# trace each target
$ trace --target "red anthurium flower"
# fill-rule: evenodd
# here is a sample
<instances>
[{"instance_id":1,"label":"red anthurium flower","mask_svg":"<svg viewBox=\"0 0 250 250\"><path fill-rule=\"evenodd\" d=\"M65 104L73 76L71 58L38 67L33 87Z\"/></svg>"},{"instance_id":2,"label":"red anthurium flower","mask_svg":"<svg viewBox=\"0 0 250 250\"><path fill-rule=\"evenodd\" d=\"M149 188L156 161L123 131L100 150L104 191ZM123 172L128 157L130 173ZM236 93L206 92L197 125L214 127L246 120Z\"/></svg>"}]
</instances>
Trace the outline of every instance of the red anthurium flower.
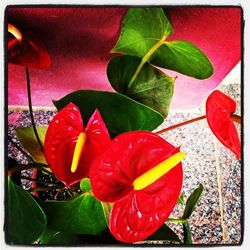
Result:
<instances>
[{"instance_id":1,"label":"red anthurium flower","mask_svg":"<svg viewBox=\"0 0 250 250\"><path fill-rule=\"evenodd\" d=\"M86 127L84 128L79 108L72 103L70 103L56 114L50 124L46 133L44 145L44 152L48 163L51 169L57 178L63 182L66 186L70 186L84 178L89 176L89 169L93 159L105 150L108 145L109 147L110 139L109 134L105 124L102 119L98 110L96 110L90 118Z\"/></svg>"},{"instance_id":2,"label":"red anthurium flower","mask_svg":"<svg viewBox=\"0 0 250 250\"><path fill-rule=\"evenodd\" d=\"M49 55L43 47L37 42L25 39L24 38L22 34L14 25L10 24L8 24L8 31L11 35L12 33L12 38L9 39L8 44L8 62L15 64L20 65L31 68L41 69L49 67L51 63L51 60Z\"/></svg>"},{"instance_id":3,"label":"red anthurium flower","mask_svg":"<svg viewBox=\"0 0 250 250\"><path fill-rule=\"evenodd\" d=\"M107 150L93 161L90 171L90 178L91 184L95 197L104 202L114 202L110 215L109 227L111 232L116 239L123 242L130 243L143 240L153 233L166 221L173 209L176 203L181 190L183 177L181 160L184 158L184 154L160 137L153 133L140 131L122 133L114 139Z\"/></svg>"},{"instance_id":4,"label":"red anthurium flower","mask_svg":"<svg viewBox=\"0 0 250 250\"><path fill-rule=\"evenodd\" d=\"M211 129L214 134L224 146L228 148L239 158L241 158L241 147L240 140L238 135L237 130L233 122L233 114L236 109L236 104L234 100L228 96L221 92L217 90L211 93L207 99L206 104L206 114L208 123Z\"/></svg>"}]
</instances>

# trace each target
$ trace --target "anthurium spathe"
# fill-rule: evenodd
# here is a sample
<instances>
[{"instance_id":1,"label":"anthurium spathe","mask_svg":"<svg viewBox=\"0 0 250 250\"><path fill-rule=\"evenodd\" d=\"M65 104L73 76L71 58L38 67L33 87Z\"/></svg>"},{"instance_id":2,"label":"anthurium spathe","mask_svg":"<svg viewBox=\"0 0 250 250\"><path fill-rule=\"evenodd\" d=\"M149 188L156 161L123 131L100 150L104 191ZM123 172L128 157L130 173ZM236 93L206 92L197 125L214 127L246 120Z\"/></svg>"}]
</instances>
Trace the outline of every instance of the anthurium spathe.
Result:
<instances>
[{"instance_id":1,"label":"anthurium spathe","mask_svg":"<svg viewBox=\"0 0 250 250\"><path fill-rule=\"evenodd\" d=\"M19 29L13 25L12 24L8 24L8 32L13 35L12 36L8 41L8 62L15 64L24 66L30 68L42 69L47 68L51 65L51 60L49 55L45 49L36 41L30 40L23 36L23 35Z\"/></svg>"},{"instance_id":2,"label":"anthurium spathe","mask_svg":"<svg viewBox=\"0 0 250 250\"><path fill-rule=\"evenodd\" d=\"M114 237L118 240L123 242L130 243L140 241L145 239L153 233L166 221L173 209L176 203L181 190L183 177L181 161L185 155L176 148L160 137L153 133L141 131L133 131L124 133L116 137L105 152L94 160L91 166L90 173L91 186L95 197L104 202L113 202L109 220L109 228Z\"/></svg>"},{"instance_id":3,"label":"anthurium spathe","mask_svg":"<svg viewBox=\"0 0 250 250\"><path fill-rule=\"evenodd\" d=\"M233 121L240 122L240 118L234 115L236 108L236 104L234 100L220 91L216 90L211 93L207 99L206 104L206 115L208 123L211 129L214 134L223 145L228 148L240 159L241 157L241 146L240 141L237 130Z\"/></svg>"},{"instance_id":4,"label":"anthurium spathe","mask_svg":"<svg viewBox=\"0 0 250 250\"><path fill-rule=\"evenodd\" d=\"M44 148L46 159L51 169L57 178L63 182L66 186L70 186L79 181L83 178L89 176L89 169L93 159L103 152L110 142L110 138L105 124L98 110L96 110L90 118L85 129L80 112L77 106L72 103L70 103L56 114L49 126L45 137Z\"/></svg>"}]
</instances>

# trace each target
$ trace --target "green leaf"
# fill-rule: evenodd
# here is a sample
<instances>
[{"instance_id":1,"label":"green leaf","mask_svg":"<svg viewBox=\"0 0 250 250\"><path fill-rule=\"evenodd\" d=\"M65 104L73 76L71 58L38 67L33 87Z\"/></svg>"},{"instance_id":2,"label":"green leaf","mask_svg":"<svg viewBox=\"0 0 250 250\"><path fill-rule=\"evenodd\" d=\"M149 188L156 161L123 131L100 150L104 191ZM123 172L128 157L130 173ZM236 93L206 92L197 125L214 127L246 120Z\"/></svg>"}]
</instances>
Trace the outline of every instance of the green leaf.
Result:
<instances>
[{"instance_id":1,"label":"green leaf","mask_svg":"<svg viewBox=\"0 0 250 250\"><path fill-rule=\"evenodd\" d=\"M181 243L181 241L175 232L169 227L165 224L163 224L155 233L148 238L146 239L149 240L164 240L172 242L177 242Z\"/></svg>"},{"instance_id":2,"label":"green leaf","mask_svg":"<svg viewBox=\"0 0 250 250\"><path fill-rule=\"evenodd\" d=\"M139 74L135 80L131 85L130 81L139 65L141 61L141 59L137 57L129 56L119 56L117 57L113 57L110 61L107 68L107 72L108 78L111 84L116 91L123 94L128 96L133 99L148 106L162 114L165 118L167 116L170 104L172 99L174 88L174 83L175 79L167 75L156 68L155 68L148 63L145 63Z\"/></svg>"},{"instance_id":3,"label":"green leaf","mask_svg":"<svg viewBox=\"0 0 250 250\"><path fill-rule=\"evenodd\" d=\"M191 215L194 210L196 205L200 198L203 191L203 186L201 183L198 188L197 187L189 197L187 200L184 212L182 218L183 220L187 220Z\"/></svg>"},{"instance_id":4,"label":"green leaf","mask_svg":"<svg viewBox=\"0 0 250 250\"><path fill-rule=\"evenodd\" d=\"M205 54L198 48L193 44L189 42L183 41L174 41L170 42L165 42L151 57L150 62L155 65L161 67L176 71L185 75L193 77L199 79L205 79L209 77L213 74L213 67L211 63Z\"/></svg>"},{"instance_id":5,"label":"green leaf","mask_svg":"<svg viewBox=\"0 0 250 250\"><path fill-rule=\"evenodd\" d=\"M46 201L41 204L47 216L48 224L48 228L54 229L60 231L67 231L72 233L81 234L92 234L94 235L99 234L107 227L103 212L102 206L100 202L93 197L90 193L84 193L70 200L64 201Z\"/></svg>"},{"instance_id":6,"label":"green leaf","mask_svg":"<svg viewBox=\"0 0 250 250\"><path fill-rule=\"evenodd\" d=\"M192 237L188 221L185 221L183 224L184 240L184 244L193 244L192 239Z\"/></svg>"},{"instance_id":7,"label":"green leaf","mask_svg":"<svg viewBox=\"0 0 250 250\"><path fill-rule=\"evenodd\" d=\"M149 51L151 47L155 45L158 41L169 36L173 31L173 29L169 21L161 8L130 8L127 12L123 20L122 25L121 34L116 45L112 50L112 52L120 52L131 55L142 57Z\"/></svg>"},{"instance_id":8,"label":"green leaf","mask_svg":"<svg viewBox=\"0 0 250 250\"><path fill-rule=\"evenodd\" d=\"M20 127L15 129L17 136L21 143L24 148L29 152L33 159L37 162L46 164L47 163L43 152L41 150L39 143L38 143L32 127L28 127L22 128L24 127ZM47 129L47 126L36 126L39 137L41 139L42 145L44 142L44 140Z\"/></svg>"},{"instance_id":9,"label":"green leaf","mask_svg":"<svg viewBox=\"0 0 250 250\"><path fill-rule=\"evenodd\" d=\"M74 234L68 232L64 232L56 230L50 229L46 229L42 235L40 236L39 241L43 244L67 245L78 244L81 242L78 237Z\"/></svg>"},{"instance_id":10,"label":"green leaf","mask_svg":"<svg viewBox=\"0 0 250 250\"><path fill-rule=\"evenodd\" d=\"M8 210L7 233L7 242L11 244L30 244L37 240L44 230L45 230L47 221L44 212L38 204L27 191L16 185L12 182L10 178L8 180Z\"/></svg>"},{"instance_id":11,"label":"green leaf","mask_svg":"<svg viewBox=\"0 0 250 250\"><path fill-rule=\"evenodd\" d=\"M162 9L158 8L131 8L126 14L123 20L121 34L117 43L111 52L117 52L142 58L143 63L147 61L157 66L172 70L199 79L205 79L209 77L213 74L213 66L205 54L201 50L191 43L184 41L173 41L169 42L165 40L173 31L171 24L165 15Z\"/></svg>"},{"instance_id":12,"label":"green leaf","mask_svg":"<svg viewBox=\"0 0 250 250\"><path fill-rule=\"evenodd\" d=\"M183 205L185 204L184 199L184 195L182 192L178 199L177 203Z\"/></svg>"},{"instance_id":13,"label":"green leaf","mask_svg":"<svg viewBox=\"0 0 250 250\"><path fill-rule=\"evenodd\" d=\"M71 102L73 102L80 109L83 120L85 125L97 107L100 112L104 121L112 137L126 131L143 130L153 130L163 122L163 117L157 112L121 94L101 91L83 90L79 90L68 95L57 101L54 101L55 106L60 110L61 109Z\"/></svg>"},{"instance_id":14,"label":"green leaf","mask_svg":"<svg viewBox=\"0 0 250 250\"><path fill-rule=\"evenodd\" d=\"M110 211L112 207L112 203L107 203L101 202L101 203L103 210L104 215L106 223L107 223L107 227L109 224Z\"/></svg>"},{"instance_id":15,"label":"green leaf","mask_svg":"<svg viewBox=\"0 0 250 250\"><path fill-rule=\"evenodd\" d=\"M80 185L80 189L84 192L91 192L92 190L90 182L90 179L89 178L85 178L81 180Z\"/></svg>"}]
</instances>

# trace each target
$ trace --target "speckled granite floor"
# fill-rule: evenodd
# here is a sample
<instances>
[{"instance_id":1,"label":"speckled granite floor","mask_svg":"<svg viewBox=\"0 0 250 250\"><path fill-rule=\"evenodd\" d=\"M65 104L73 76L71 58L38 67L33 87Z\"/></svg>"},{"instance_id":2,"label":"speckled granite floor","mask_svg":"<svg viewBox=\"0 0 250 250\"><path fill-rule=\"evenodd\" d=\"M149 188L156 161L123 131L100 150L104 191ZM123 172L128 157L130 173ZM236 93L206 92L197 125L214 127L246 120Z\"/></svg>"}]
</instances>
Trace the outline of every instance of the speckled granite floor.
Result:
<instances>
[{"instance_id":1,"label":"speckled granite floor","mask_svg":"<svg viewBox=\"0 0 250 250\"><path fill-rule=\"evenodd\" d=\"M208 126L206 120L201 121L167 132L161 136L177 147L181 145L182 151L186 153L186 158L183 163L184 171L184 182L183 187L184 197L188 197L191 191L197 187L199 183L203 183L204 189L202 197L195 211L189 221L194 243L205 244L236 244L240 242L242 229L241 218L242 209L241 205L241 164L231 152L220 144L213 135ZM30 126L30 120L28 111L9 110L8 114L9 128L8 132L16 141L14 127L19 126ZM158 129L174 124L205 114L203 106L200 109L190 112L171 112L166 120ZM222 91L231 95L238 103L237 113L240 114L240 86L236 82L235 84L225 85L222 86ZM40 125L49 123L55 113L52 111L35 111L35 119ZM24 163L28 161L20 152L8 144L9 155ZM180 206L177 206L171 217L176 217L182 213ZM174 223L168 224L178 233L182 232L180 227ZM221 200L218 190L221 185ZM223 210L220 209L220 201L223 205ZM222 227L224 222L224 238ZM239 132L241 128L238 126ZM223 222L220 218L223 217Z\"/></svg>"}]
</instances>

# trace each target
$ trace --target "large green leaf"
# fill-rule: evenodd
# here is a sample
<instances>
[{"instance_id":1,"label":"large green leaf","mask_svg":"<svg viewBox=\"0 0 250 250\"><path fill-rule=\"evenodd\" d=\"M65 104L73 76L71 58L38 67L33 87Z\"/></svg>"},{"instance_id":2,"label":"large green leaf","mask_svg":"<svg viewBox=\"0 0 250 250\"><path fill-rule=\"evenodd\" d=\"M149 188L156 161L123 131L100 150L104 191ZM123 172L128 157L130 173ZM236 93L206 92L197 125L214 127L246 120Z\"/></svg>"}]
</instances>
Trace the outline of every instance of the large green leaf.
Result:
<instances>
[{"instance_id":1,"label":"large green leaf","mask_svg":"<svg viewBox=\"0 0 250 250\"><path fill-rule=\"evenodd\" d=\"M184 41L176 41L168 42L166 41L151 57L150 62L155 65L165 68L199 79L205 79L209 77L213 74L213 67L211 63L204 53L192 43Z\"/></svg>"},{"instance_id":2,"label":"large green leaf","mask_svg":"<svg viewBox=\"0 0 250 250\"><path fill-rule=\"evenodd\" d=\"M123 20L120 37L112 52L118 52L129 55L137 56L157 66L169 69L199 79L204 79L210 77L213 73L213 67L210 61L202 51L194 45L188 42L182 41L175 41L169 42L165 40L173 31L170 23L161 8L130 8L126 14Z\"/></svg>"},{"instance_id":3,"label":"large green leaf","mask_svg":"<svg viewBox=\"0 0 250 250\"><path fill-rule=\"evenodd\" d=\"M133 100L121 94L102 91L84 90L79 90L68 95L57 101L54 101L55 106L60 110L61 109L71 102L78 106L81 112L84 123L86 125L88 120L95 110L97 108L100 112L104 121L106 124L112 137L126 131L143 130L153 130L163 122L163 117L157 112L148 107Z\"/></svg>"},{"instance_id":4,"label":"large green leaf","mask_svg":"<svg viewBox=\"0 0 250 250\"><path fill-rule=\"evenodd\" d=\"M46 227L47 220L45 215L43 211L38 204L27 191L16 185L12 182L10 178L8 180L8 210L7 233L7 242L11 244L30 244L37 240L41 234L42 234Z\"/></svg>"},{"instance_id":5,"label":"large green leaf","mask_svg":"<svg viewBox=\"0 0 250 250\"><path fill-rule=\"evenodd\" d=\"M184 212L182 218L183 220L187 220L191 215L195 208L197 203L199 200L203 191L203 185L201 184L199 184L199 187L194 190L192 194L191 194L187 200Z\"/></svg>"},{"instance_id":6,"label":"large green leaf","mask_svg":"<svg viewBox=\"0 0 250 250\"><path fill-rule=\"evenodd\" d=\"M42 235L40 236L39 241L42 243L40 244L45 244L54 245L52 244L59 245L67 245L78 244L81 242L79 238L74 234L73 233L65 232L60 231L51 229L46 229Z\"/></svg>"},{"instance_id":7,"label":"large green leaf","mask_svg":"<svg viewBox=\"0 0 250 250\"><path fill-rule=\"evenodd\" d=\"M181 241L175 232L169 227L165 224L163 224L155 233L148 238L146 239L149 240L163 240L173 242L177 242L181 243Z\"/></svg>"},{"instance_id":8,"label":"large green leaf","mask_svg":"<svg viewBox=\"0 0 250 250\"><path fill-rule=\"evenodd\" d=\"M173 31L172 27L169 21L161 8L130 8L127 12L123 20L122 25L121 33L118 42L112 50L112 52L122 52L126 54L140 56L138 57L143 57L149 50L153 46L160 40L169 36Z\"/></svg>"},{"instance_id":9,"label":"large green leaf","mask_svg":"<svg viewBox=\"0 0 250 250\"><path fill-rule=\"evenodd\" d=\"M175 78L170 77L148 63L145 63L139 74L133 83L131 85L130 82L131 78L141 62L140 58L132 56L120 56L118 57L113 57L110 61L107 68L107 72L108 78L110 82L114 89L118 92L126 95L135 100L148 106L157 111L166 117L168 113L169 108L173 94L174 86L174 82Z\"/></svg>"},{"instance_id":10,"label":"large green leaf","mask_svg":"<svg viewBox=\"0 0 250 250\"><path fill-rule=\"evenodd\" d=\"M85 234L94 234L92 235L100 234L107 226L104 215L101 203L97 200L89 193L84 193L70 200L64 201L46 201L41 204L47 216L48 224L48 228L49 228L61 231L67 231L72 233Z\"/></svg>"},{"instance_id":11,"label":"large green leaf","mask_svg":"<svg viewBox=\"0 0 250 250\"><path fill-rule=\"evenodd\" d=\"M29 152L33 159L37 162L46 164L46 160L44 154L41 150L39 143L38 143L32 127L20 127L15 129L17 136L21 143L24 148ZM43 145L45 136L47 130L47 126L36 126L37 131L40 139Z\"/></svg>"}]
</instances>

